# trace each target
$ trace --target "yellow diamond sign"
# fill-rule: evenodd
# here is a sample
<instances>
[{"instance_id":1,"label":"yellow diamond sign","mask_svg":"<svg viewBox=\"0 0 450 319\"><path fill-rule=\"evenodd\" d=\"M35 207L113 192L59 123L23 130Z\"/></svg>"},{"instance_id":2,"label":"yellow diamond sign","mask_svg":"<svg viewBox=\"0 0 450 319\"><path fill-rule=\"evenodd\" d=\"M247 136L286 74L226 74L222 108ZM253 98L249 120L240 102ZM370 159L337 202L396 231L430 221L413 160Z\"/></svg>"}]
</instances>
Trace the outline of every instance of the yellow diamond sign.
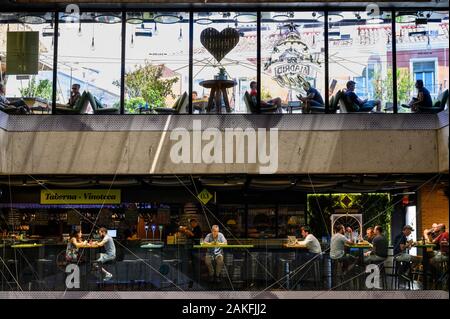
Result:
<instances>
[{"instance_id":1,"label":"yellow diamond sign","mask_svg":"<svg viewBox=\"0 0 450 319\"><path fill-rule=\"evenodd\" d=\"M206 205L211 199L213 196L212 194L205 189L204 189L198 194L197 198L198 197L202 203Z\"/></svg>"}]
</instances>

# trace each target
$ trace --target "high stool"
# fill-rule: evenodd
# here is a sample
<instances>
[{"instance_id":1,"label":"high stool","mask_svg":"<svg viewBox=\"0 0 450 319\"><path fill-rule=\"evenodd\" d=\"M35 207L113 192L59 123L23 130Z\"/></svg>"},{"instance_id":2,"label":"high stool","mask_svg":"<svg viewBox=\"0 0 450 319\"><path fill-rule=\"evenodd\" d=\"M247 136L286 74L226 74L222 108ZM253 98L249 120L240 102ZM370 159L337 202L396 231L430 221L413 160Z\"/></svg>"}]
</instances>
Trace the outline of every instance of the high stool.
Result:
<instances>
[{"instance_id":1,"label":"high stool","mask_svg":"<svg viewBox=\"0 0 450 319\"><path fill-rule=\"evenodd\" d=\"M162 276L163 275L161 283L161 288L169 288L171 286L175 284L175 285L179 285L180 280L179 275L179 270L178 268L182 260L174 258L176 259L164 259L160 268L160 272ZM176 272L176 276L173 275L173 272ZM169 285L167 286L165 287L165 285Z\"/></svg>"},{"instance_id":2,"label":"high stool","mask_svg":"<svg viewBox=\"0 0 450 319\"><path fill-rule=\"evenodd\" d=\"M114 287L115 284L117 284L117 276L119 275L117 266L117 262L116 260L112 260L104 263L97 262L98 266L97 273L98 271L98 276L100 279L97 283L97 287L102 290L107 287ZM102 268L105 268L108 272L112 273L113 277L108 281L104 281L103 278L103 273ZM114 273L111 272L110 269L112 266L114 269Z\"/></svg>"},{"instance_id":3,"label":"high stool","mask_svg":"<svg viewBox=\"0 0 450 319\"><path fill-rule=\"evenodd\" d=\"M344 282L344 272L343 267L344 269L344 264L342 259L331 259L331 270L332 268L331 275L331 289L335 289L334 288L339 286L340 285Z\"/></svg>"},{"instance_id":4,"label":"high stool","mask_svg":"<svg viewBox=\"0 0 450 319\"><path fill-rule=\"evenodd\" d=\"M408 284L408 289L410 290L412 289L413 281L411 268L412 264L411 262L401 261L399 261L394 258L393 263L391 284L392 288L396 290L400 289L400 283L401 279L404 279ZM404 269L408 273L407 277L403 272Z\"/></svg>"},{"instance_id":5,"label":"high stool","mask_svg":"<svg viewBox=\"0 0 450 319\"><path fill-rule=\"evenodd\" d=\"M53 260L43 258L36 260L37 267L37 271L38 277L35 281L38 286L39 291L40 290L46 290L45 288L50 289L48 290L53 290L53 285L48 283L50 283L48 279L46 279L52 272L52 267L54 264Z\"/></svg>"},{"instance_id":6,"label":"high stool","mask_svg":"<svg viewBox=\"0 0 450 319\"><path fill-rule=\"evenodd\" d=\"M281 278L285 278L287 280L281 280L281 284L282 282L286 282L286 289L290 289L290 284L293 275L291 274L292 264L293 261L291 259L285 258L280 258L280 267L281 265L280 272Z\"/></svg>"}]
</instances>

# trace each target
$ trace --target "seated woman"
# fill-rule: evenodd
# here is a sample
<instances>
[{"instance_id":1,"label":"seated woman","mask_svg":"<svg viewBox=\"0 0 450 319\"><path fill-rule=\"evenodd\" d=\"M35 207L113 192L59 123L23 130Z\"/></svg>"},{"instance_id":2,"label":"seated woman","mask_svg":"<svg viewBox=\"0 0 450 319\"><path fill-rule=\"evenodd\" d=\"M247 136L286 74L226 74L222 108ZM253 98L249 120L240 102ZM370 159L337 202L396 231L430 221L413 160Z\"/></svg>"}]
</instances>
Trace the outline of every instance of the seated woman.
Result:
<instances>
[{"instance_id":1,"label":"seated woman","mask_svg":"<svg viewBox=\"0 0 450 319\"><path fill-rule=\"evenodd\" d=\"M4 109L9 108L13 109L15 114L30 114L30 109L26 103L21 99L18 100L14 102L11 102L5 97L6 91L5 85L0 83L0 109Z\"/></svg>"},{"instance_id":2,"label":"seated woman","mask_svg":"<svg viewBox=\"0 0 450 319\"><path fill-rule=\"evenodd\" d=\"M70 235L69 241L67 245L66 252L66 258L67 262L71 263L75 263L79 262L79 258L80 258L78 250L82 246L87 244L87 241L82 241L82 234L81 227L77 227Z\"/></svg>"},{"instance_id":3,"label":"seated woman","mask_svg":"<svg viewBox=\"0 0 450 319\"><path fill-rule=\"evenodd\" d=\"M281 108L282 103L281 99L279 97L266 101L262 101L261 99L260 106L262 108L275 105L277 108L277 113L281 112L282 108L282 106ZM251 88L250 95L254 104L257 105L257 82L253 80L250 84L250 90Z\"/></svg>"}]
</instances>

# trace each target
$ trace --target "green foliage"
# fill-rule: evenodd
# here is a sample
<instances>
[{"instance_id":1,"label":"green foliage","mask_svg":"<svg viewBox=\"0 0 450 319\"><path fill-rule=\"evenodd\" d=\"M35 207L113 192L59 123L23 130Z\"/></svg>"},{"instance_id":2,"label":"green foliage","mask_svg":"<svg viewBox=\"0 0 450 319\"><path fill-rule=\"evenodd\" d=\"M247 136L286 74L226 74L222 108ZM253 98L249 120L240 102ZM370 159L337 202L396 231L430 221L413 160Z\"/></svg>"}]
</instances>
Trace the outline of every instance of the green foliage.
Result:
<instances>
[{"instance_id":1,"label":"green foliage","mask_svg":"<svg viewBox=\"0 0 450 319\"><path fill-rule=\"evenodd\" d=\"M165 98L169 95L174 96L172 89L174 83L178 82L178 78L166 79L162 79L162 74L164 67L163 65L151 65L147 60L143 66L137 65L134 71L125 74L125 87L126 93L130 99L137 98L142 98L152 107L157 107L164 106ZM120 81L113 81L115 85L120 87ZM136 104L136 101L132 102Z\"/></svg>"},{"instance_id":2,"label":"green foliage","mask_svg":"<svg viewBox=\"0 0 450 319\"><path fill-rule=\"evenodd\" d=\"M21 93L22 97L38 97L43 98L49 100L51 100L52 96L52 84L50 80L44 79L46 80L41 80L40 79L38 83L36 83L36 76L32 76L28 83L28 87L20 88L19 91Z\"/></svg>"},{"instance_id":3,"label":"green foliage","mask_svg":"<svg viewBox=\"0 0 450 319\"><path fill-rule=\"evenodd\" d=\"M393 208L390 201L390 195L386 193L366 193L364 194L345 194L352 200L349 209L358 209L359 213L363 215L363 228L365 229L370 226L380 225L384 227L386 237L390 239L390 225ZM307 217L308 223L316 237L327 236L332 233L331 226L331 215L338 209L345 209L341 203L341 194L309 194L307 200Z\"/></svg>"},{"instance_id":4,"label":"green foliage","mask_svg":"<svg viewBox=\"0 0 450 319\"><path fill-rule=\"evenodd\" d=\"M136 98L131 98L126 100L125 103L125 113L134 114L140 113L139 112L139 107L144 107L146 103L146 101L141 97L134 97Z\"/></svg>"},{"instance_id":5,"label":"green foliage","mask_svg":"<svg viewBox=\"0 0 450 319\"><path fill-rule=\"evenodd\" d=\"M387 73L384 79L379 71L374 74L373 83L375 91L375 98L384 101L389 102L393 102L393 74L391 69L387 69ZM398 104L408 103L411 94L414 88L414 83L408 70L406 69L396 69L397 81L397 96Z\"/></svg>"}]
</instances>

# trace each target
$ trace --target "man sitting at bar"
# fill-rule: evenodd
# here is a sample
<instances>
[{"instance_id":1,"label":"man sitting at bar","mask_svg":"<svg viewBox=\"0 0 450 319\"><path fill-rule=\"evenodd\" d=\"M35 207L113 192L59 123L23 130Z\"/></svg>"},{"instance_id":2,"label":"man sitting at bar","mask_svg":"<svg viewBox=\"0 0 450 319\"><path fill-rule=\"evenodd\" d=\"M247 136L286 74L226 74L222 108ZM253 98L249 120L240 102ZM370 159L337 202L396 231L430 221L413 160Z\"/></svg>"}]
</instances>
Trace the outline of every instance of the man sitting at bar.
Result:
<instances>
[{"instance_id":1,"label":"man sitting at bar","mask_svg":"<svg viewBox=\"0 0 450 319\"><path fill-rule=\"evenodd\" d=\"M430 261L433 266L437 266L438 264L443 262L448 261L448 248L449 234L446 230L446 228L444 224L440 224L438 225L437 226L437 237L431 240L431 236L429 237L429 241L436 245L435 249L434 256Z\"/></svg>"},{"instance_id":2,"label":"man sitting at bar","mask_svg":"<svg viewBox=\"0 0 450 319\"><path fill-rule=\"evenodd\" d=\"M107 229L103 227L101 227L98 232L102 239L100 242L96 242L95 241L94 246L103 247L105 248L105 253L101 253L99 259L96 260L96 262L103 264L114 261L116 257L116 250L115 245L113 240L107 233ZM104 268L102 266L101 270L104 275L104 279L102 280L107 281L109 280L114 276Z\"/></svg>"},{"instance_id":3,"label":"man sitting at bar","mask_svg":"<svg viewBox=\"0 0 450 319\"><path fill-rule=\"evenodd\" d=\"M375 226L374 230L375 234L372 244L373 245L372 250L365 253L364 261L366 264L377 263L385 261L388 255L388 241L383 234L383 230L382 226Z\"/></svg>"},{"instance_id":4,"label":"man sitting at bar","mask_svg":"<svg viewBox=\"0 0 450 319\"><path fill-rule=\"evenodd\" d=\"M413 267L417 266L420 262L420 258L411 255L407 253L407 249L412 247L413 243L412 241L408 241L407 238L411 233L414 229L409 225L404 225L402 232L395 237L394 242L393 250L395 261L403 263L408 263L413 262ZM405 269L401 269L402 273L410 268L405 266Z\"/></svg>"},{"instance_id":5,"label":"man sitting at bar","mask_svg":"<svg viewBox=\"0 0 450 319\"><path fill-rule=\"evenodd\" d=\"M190 224L190 228L184 227L185 226L180 226L180 231L184 233L185 233L189 240L190 239L195 240L199 240L202 236L202 232L198 222L195 218L193 218L189 221Z\"/></svg>"},{"instance_id":6,"label":"man sitting at bar","mask_svg":"<svg viewBox=\"0 0 450 319\"><path fill-rule=\"evenodd\" d=\"M364 236L364 240L370 243L372 243L374 236L375 236L373 227L368 227L366 230L366 235Z\"/></svg>"},{"instance_id":7,"label":"man sitting at bar","mask_svg":"<svg viewBox=\"0 0 450 319\"><path fill-rule=\"evenodd\" d=\"M220 277L222 269L224 265L223 256L223 249L220 247L215 247L208 250L205 259L205 263L208 269L209 275L209 281L213 283L214 279L217 283L222 282ZM205 237L204 242L205 244L222 245L226 245L227 241L224 235L219 232L219 225L213 225L209 234ZM214 268L213 263L216 263Z\"/></svg>"},{"instance_id":8,"label":"man sitting at bar","mask_svg":"<svg viewBox=\"0 0 450 319\"><path fill-rule=\"evenodd\" d=\"M343 271L348 271L352 269L355 264L356 260L354 256L345 253L345 244L351 244L354 242L351 240L346 238L344 234L345 232L345 227L340 224L336 225L334 230L335 232L331 238L330 247L330 258L338 262L343 262Z\"/></svg>"},{"instance_id":9,"label":"man sitting at bar","mask_svg":"<svg viewBox=\"0 0 450 319\"><path fill-rule=\"evenodd\" d=\"M313 255L309 257L313 257L316 255L321 253L322 252L320 244L316 237L312 234L310 228L307 226L302 226L301 229L301 233L304 240L300 241L297 242L298 245L303 246L307 248L310 255Z\"/></svg>"}]
</instances>

